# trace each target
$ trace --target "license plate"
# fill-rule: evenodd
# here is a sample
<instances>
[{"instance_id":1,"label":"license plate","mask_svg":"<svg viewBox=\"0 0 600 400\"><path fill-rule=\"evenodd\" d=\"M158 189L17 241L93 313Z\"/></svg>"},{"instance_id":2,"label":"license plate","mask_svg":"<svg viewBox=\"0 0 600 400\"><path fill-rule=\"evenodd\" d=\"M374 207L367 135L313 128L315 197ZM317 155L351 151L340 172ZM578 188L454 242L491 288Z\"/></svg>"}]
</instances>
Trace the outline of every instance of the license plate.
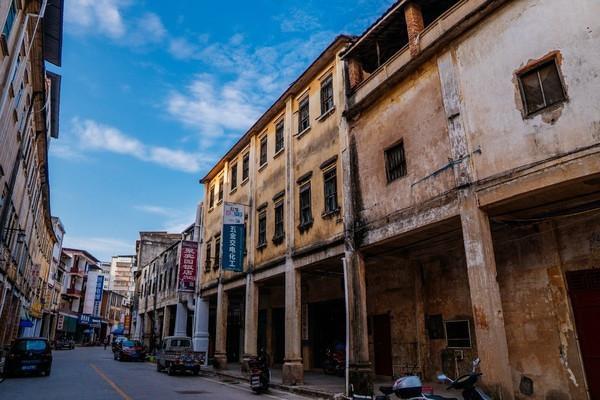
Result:
<instances>
[{"instance_id":1,"label":"license plate","mask_svg":"<svg viewBox=\"0 0 600 400\"><path fill-rule=\"evenodd\" d=\"M250 383L251 381L251 386L259 386L260 384L260 377L257 376L251 377Z\"/></svg>"},{"instance_id":2,"label":"license plate","mask_svg":"<svg viewBox=\"0 0 600 400\"><path fill-rule=\"evenodd\" d=\"M25 365L20 368L25 371L28 370L35 370L36 368L36 366L34 365Z\"/></svg>"}]
</instances>

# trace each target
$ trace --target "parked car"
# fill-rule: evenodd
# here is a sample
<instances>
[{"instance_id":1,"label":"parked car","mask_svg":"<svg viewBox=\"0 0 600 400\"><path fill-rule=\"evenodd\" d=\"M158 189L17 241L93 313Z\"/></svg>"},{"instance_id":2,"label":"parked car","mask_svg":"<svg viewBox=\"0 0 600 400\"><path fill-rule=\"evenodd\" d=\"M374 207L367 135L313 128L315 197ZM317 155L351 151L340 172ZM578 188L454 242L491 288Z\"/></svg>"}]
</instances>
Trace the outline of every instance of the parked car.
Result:
<instances>
[{"instance_id":1,"label":"parked car","mask_svg":"<svg viewBox=\"0 0 600 400\"><path fill-rule=\"evenodd\" d=\"M137 340L122 340L116 345L116 349L113 353L114 359L118 361L123 361L127 360L136 361L144 361L146 354L143 344Z\"/></svg>"},{"instance_id":2,"label":"parked car","mask_svg":"<svg viewBox=\"0 0 600 400\"><path fill-rule=\"evenodd\" d=\"M51 373L52 359L51 346L46 338L40 337L28 337L26 338L19 338L14 341L11 346L6 359L5 372L7 376L15 375L21 373L32 373L43 374L48 377Z\"/></svg>"},{"instance_id":3,"label":"parked car","mask_svg":"<svg viewBox=\"0 0 600 400\"><path fill-rule=\"evenodd\" d=\"M123 341L128 340L128 338L124 336L119 336L114 338L113 337L112 346L112 350L114 353L117 349L119 344Z\"/></svg>"},{"instance_id":4,"label":"parked car","mask_svg":"<svg viewBox=\"0 0 600 400\"><path fill-rule=\"evenodd\" d=\"M194 352L192 346L192 341L190 337L180 336L172 336L164 339L156 355L156 361L157 371L160 372L165 368L170 376L178 372L191 372L196 376L200 371L200 367L204 364L206 355L205 352Z\"/></svg>"},{"instance_id":5,"label":"parked car","mask_svg":"<svg viewBox=\"0 0 600 400\"><path fill-rule=\"evenodd\" d=\"M74 341L70 339L64 338L59 339L55 340L54 345L54 349L57 350L61 350L65 349L70 350L74 349Z\"/></svg>"}]
</instances>

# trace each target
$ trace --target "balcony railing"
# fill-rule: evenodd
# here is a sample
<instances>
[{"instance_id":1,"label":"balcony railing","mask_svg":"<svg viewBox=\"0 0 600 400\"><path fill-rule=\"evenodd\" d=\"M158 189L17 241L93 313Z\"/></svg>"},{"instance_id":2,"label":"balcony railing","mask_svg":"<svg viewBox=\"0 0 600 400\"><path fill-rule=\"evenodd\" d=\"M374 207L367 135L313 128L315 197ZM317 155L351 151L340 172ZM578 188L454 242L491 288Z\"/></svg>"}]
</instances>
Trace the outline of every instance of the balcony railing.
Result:
<instances>
[{"instance_id":1,"label":"balcony railing","mask_svg":"<svg viewBox=\"0 0 600 400\"><path fill-rule=\"evenodd\" d=\"M66 292L66 295L72 297L81 297L82 293L81 290L80 290L73 288L68 288Z\"/></svg>"}]
</instances>

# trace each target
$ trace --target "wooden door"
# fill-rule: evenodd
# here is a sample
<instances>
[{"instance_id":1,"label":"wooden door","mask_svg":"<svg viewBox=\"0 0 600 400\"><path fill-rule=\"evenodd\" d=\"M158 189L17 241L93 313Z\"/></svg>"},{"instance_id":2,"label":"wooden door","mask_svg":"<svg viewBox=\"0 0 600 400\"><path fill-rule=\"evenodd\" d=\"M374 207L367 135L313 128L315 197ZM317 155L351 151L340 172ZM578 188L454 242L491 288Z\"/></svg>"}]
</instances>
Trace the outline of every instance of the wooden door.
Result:
<instances>
[{"instance_id":1,"label":"wooden door","mask_svg":"<svg viewBox=\"0 0 600 400\"><path fill-rule=\"evenodd\" d=\"M382 314L373 316L373 333L375 368L375 375L393 376L391 344L391 327L389 314Z\"/></svg>"},{"instance_id":2,"label":"wooden door","mask_svg":"<svg viewBox=\"0 0 600 400\"><path fill-rule=\"evenodd\" d=\"M600 269L593 270L587 270L571 272L567 272L567 279L569 287L569 291L572 304L582 357L591 399L600 399L600 340L598 340L598 334L600 331Z\"/></svg>"}]
</instances>

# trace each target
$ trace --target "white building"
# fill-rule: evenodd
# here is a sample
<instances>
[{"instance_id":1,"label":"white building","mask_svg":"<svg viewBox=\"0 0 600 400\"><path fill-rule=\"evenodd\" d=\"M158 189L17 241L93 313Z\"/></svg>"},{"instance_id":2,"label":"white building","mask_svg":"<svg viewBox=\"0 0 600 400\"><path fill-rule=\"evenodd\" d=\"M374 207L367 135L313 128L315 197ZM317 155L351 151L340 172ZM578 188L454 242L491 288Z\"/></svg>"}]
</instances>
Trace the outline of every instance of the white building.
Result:
<instances>
[{"instance_id":1,"label":"white building","mask_svg":"<svg viewBox=\"0 0 600 400\"><path fill-rule=\"evenodd\" d=\"M136 265L136 257L133 255L119 255L112 257L110 268L109 290L116 292L125 296L129 304L133 296L134 288L134 269Z\"/></svg>"}]
</instances>

